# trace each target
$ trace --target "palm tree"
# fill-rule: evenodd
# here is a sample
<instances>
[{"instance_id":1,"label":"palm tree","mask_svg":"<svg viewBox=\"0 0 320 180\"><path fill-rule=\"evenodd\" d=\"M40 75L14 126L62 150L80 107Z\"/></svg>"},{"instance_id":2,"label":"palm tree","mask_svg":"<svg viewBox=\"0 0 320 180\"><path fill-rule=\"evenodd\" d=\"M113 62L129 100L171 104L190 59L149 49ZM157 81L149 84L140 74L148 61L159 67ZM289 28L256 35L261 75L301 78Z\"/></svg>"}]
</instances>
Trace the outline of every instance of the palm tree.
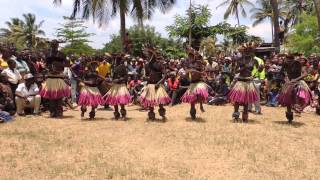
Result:
<instances>
[{"instance_id":1,"label":"palm tree","mask_svg":"<svg viewBox=\"0 0 320 180\"><path fill-rule=\"evenodd\" d=\"M280 30L279 23L279 14L278 1L276 0L271 0L271 4L273 12L274 28L274 45L279 53L280 50L280 46L279 31Z\"/></svg>"},{"instance_id":2,"label":"palm tree","mask_svg":"<svg viewBox=\"0 0 320 180\"><path fill-rule=\"evenodd\" d=\"M8 42L16 44L18 46L24 46L28 48L36 48L38 43L43 39L38 36L44 36L45 32L41 29L42 24L43 25L44 21L42 21L38 24L36 24L36 18L34 14L27 13L29 14L23 14L23 20L22 20L18 18L13 18L9 21L6 22L7 28L4 28L0 29L0 36L5 37L7 37L6 38Z\"/></svg>"},{"instance_id":3,"label":"palm tree","mask_svg":"<svg viewBox=\"0 0 320 180\"><path fill-rule=\"evenodd\" d=\"M139 21L142 26L142 20L147 18L151 18L152 15L156 8L160 9L163 12L173 5L176 0L132 0L134 1L126 0L73 0L74 2L73 11L71 16L74 17L82 12L82 18L87 19L91 17L95 20L98 20L99 25L106 23L109 19L115 17L118 13L120 16L120 33L122 41L122 45L124 48L126 29L126 20L125 16L129 13L129 8L132 7L131 13L134 17L138 19L138 23ZM54 4L60 4L63 0L53 0Z\"/></svg>"},{"instance_id":4,"label":"palm tree","mask_svg":"<svg viewBox=\"0 0 320 180\"><path fill-rule=\"evenodd\" d=\"M272 40L274 36L273 23L273 10L271 5L270 0L257 0L258 7L255 7L250 10L251 13L253 13L251 17L251 19L254 19L253 26L254 27L262 23L266 20L269 20L271 24L272 36ZM281 9L280 7L279 12L280 17L281 17L285 16L286 12L285 12L282 7Z\"/></svg>"},{"instance_id":5,"label":"palm tree","mask_svg":"<svg viewBox=\"0 0 320 180\"><path fill-rule=\"evenodd\" d=\"M228 5L228 7L224 15L224 19L228 19L230 15L231 14L236 16L238 23L239 27L240 26L239 13L240 10L243 17L244 17L248 16L245 10L245 5L255 6L248 0L225 0L224 2L220 4L217 8L223 6Z\"/></svg>"}]
</instances>

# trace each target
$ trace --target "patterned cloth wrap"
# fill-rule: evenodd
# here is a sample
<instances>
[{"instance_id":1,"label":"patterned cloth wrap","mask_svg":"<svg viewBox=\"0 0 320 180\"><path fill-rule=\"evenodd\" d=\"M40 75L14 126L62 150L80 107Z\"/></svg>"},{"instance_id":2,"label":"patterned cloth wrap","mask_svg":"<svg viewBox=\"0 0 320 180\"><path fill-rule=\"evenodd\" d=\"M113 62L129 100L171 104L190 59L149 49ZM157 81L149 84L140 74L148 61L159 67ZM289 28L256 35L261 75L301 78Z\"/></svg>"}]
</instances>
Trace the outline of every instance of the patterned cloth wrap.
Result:
<instances>
[{"instance_id":1,"label":"patterned cloth wrap","mask_svg":"<svg viewBox=\"0 0 320 180\"><path fill-rule=\"evenodd\" d=\"M202 82L197 82L199 83L191 83L189 87L182 97L181 100L183 103L192 103L207 102L208 96L209 98L208 90L208 86L206 83Z\"/></svg>"},{"instance_id":2,"label":"patterned cloth wrap","mask_svg":"<svg viewBox=\"0 0 320 180\"><path fill-rule=\"evenodd\" d=\"M249 104L253 104L259 100L258 94L253 82L248 80L249 81L244 81L238 80L230 90L229 95L228 93L229 100L233 103L238 103L244 105Z\"/></svg>"},{"instance_id":3,"label":"patterned cloth wrap","mask_svg":"<svg viewBox=\"0 0 320 180\"><path fill-rule=\"evenodd\" d=\"M113 105L126 105L130 103L131 103L132 98L125 84L113 84L110 90L104 95L105 101L106 104Z\"/></svg>"},{"instance_id":4,"label":"patterned cloth wrap","mask_svg":"<svg viewBox=\"0 0 320 180\"><path fill-rule=\"evenodd\" d=\"M83 84L81 90L80 89L80 94L78 102L79 105L84 106L93 106L97 107L98 105L102 105L104 104L104 100L98 88L94 86L88 86Z\"/></svg>"},{"instance_id":5,"label":"patterned cloth wrap","mask_svg":"<svg viewBox=\"0 0 320 180\"><path fill-rule=\"evenodd\" d=\"M296 110L301 112L306 107L311 103L312 95L311 91L305 81L301 80L300 81L293 83L286 83L282 88L280 93L278 97L278 101L280 105L288 107L288 106L293 108Z\"/></svg>"},{"instance_id":6,"label":"patterned cloth wrap","mask_svg":"<svg viewBox=\"0 0 320 180\"><path fill-rule=\"evenodd\" d=\"M8 122L12 120L13 119L12 116L11 117L9 113L4 111L0 111L0 122Z\"/></svg>"},{"instance_id":7,"label":"patterned cloth wrap","mask_svg":"<svg viewBox=\"0 0 320 180\"><path fill-rule=\"evenodd\" d=\"M143 107L152 107L160 105L165 105L170 103L171 102L171 98L168 95L163 85L159 85L159 86L160 87L156 88L156 84L147 84L142 90L142 92L140 98L140 102Z\"/></svg>"},{"instance_id":8,"label":"patterned cloth wrap","mask_svg":"<svg viewBox=\"0 0 320 180\"><path fill-rule=\"evenodd\" d=\"M40 96L46 99L54 100L56 99L60 99L65 97L69 97L71 94L71 89L66 83L63 79L59 78L49 78L42 84L42 88L40 92Z\"/></svg>"}]
</instances>

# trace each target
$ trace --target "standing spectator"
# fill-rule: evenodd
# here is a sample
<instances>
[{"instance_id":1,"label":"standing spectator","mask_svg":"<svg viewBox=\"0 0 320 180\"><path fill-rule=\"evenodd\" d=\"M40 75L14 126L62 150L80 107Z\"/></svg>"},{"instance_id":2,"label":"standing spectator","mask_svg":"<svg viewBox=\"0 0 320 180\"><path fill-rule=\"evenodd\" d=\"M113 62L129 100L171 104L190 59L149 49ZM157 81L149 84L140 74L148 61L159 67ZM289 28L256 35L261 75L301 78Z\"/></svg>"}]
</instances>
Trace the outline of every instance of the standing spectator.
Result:
<instances>
[{"instance_id":1,"label":"standing spectator","mask_svg":"<svg viewBox=\"0 0 320 180\"><path fill-rule=\"evenodd\" d=\"M168 83L169 95L171 99L171 106L175 105L177 102L178 101L177 96L177 91L179 88L180 79L179 76L177 78L176 75L173 71L172 73L171 71L170 76L168 79Z\"/></svg>"},{"instance_id":2,"label":"standing spectator","mask_svg":"<svg viewBox=\"0 0 320 180\"><path fill-rule=\"evenodd\" d=\"M105 78L109 76L111 71L111 64L105 60L103 60L100 64L97 69L99 75Z\"/></svg>"},{"instance_id":3,"label":"standing spectator","mask_svg":"<svg viewBox=\"0 0 320 180\"><path fill-rule=\"evenodd\" d=\"M14 59L16 63L16 67L19 72L22 76L25 74L29 73L30 71L30 69L25 60L24 61L26 54L27 56L27 52L23 51L24 52L20 52L22 53L17 56L19 57L12 57L12 59Z\"/></svg>"},{"instance_id":4,"label":"standing spectator","mask_svg":"<svg viewBox=\"0 0 320 180\"><path fill-rule=\"evenodd\" d=\"M19 72L16 68L16 62L13 60L9 60L8 63L8 68L5 69L0 73L6 76L9 82L11 89L12 93L15 94L15 91L19 83L19 82L22 78Z\"/></svg>"},{"instance_id":5,"label":"standing spectator","mask_svg":"<svg viewBox=\"0 0 320 180\"><path fill-rule=\"evenodd\" d=\"M24 76L25 82L26 83L21 83L19 84L17 89L16 90L16 96L15 100L16 100L17 113L19 116L23 116L25 114L24 112L25 108L33 108L34 111L33 111L35 115L39 115L40 104L41 102L41 98L39 94L39 89L32 74L29 73Z\"/></svg>"},{"instance_id":6,"label":"standing spectator","mask_svg":"<svg viewBox=\"0 0 320 180\"><path fill-rule=\"evenodd\" d=\"M0 53L0 71L1 71L6 68L8 67L8 65L5 59L3 59L3 56L1 52Z\"/></svg>"}]
</instances>

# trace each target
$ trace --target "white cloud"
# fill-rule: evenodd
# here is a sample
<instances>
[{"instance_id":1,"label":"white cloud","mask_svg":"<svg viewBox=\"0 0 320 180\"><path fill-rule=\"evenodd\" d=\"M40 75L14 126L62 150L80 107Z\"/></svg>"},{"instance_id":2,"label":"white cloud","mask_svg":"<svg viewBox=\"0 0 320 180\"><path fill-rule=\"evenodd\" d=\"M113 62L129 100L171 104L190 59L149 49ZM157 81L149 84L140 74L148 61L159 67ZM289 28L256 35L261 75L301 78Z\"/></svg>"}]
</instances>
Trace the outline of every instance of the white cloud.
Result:
<instances>
[{"instance_id":1,"label":"white cloud","mask_svg":"<svg viewBox=\"0 0 320 180\"><path fill-rule=\"evenodd\" d=\"M38 21L45 20L43 28L49 38L53 38L55 30L62 21L62 16L66 16L70 15L72 8L73 0L61 0L63 1L62 5L58 7L52 4L53 0L30 0L26 1L22 0L0 0L0 8L1 6L0 15L0 27L4 27L4 22L8 20L12 17L21 17L22 14L30 12L36 14ZM174 16L177 14L185 14L189 4L189 0L178 0L176 5L169 11L165 15L158 11L156 11L152 19L145 22L145 24L155 26L156 31L160 32L164 36L168 35L165 29L166 26L172 24L174 21ZM89 43L96 48L100 48L109 40L111 35L119 32L120 26L120 21L118 16L113 19L104 27L99 27L91 21L89 21L85 24L88 26L88 32L96 34L89 39L93 42ZM223 15L226 7L215 8L223 1L221 0L192 0L192 3L199 4L207 4L211 10L212 13L211 24L216 24L224 20ZM251 22L249 18L246 19L242 18L240 20L242 24L249 26L249 33L263 37L265 40L269 40L271 35L271 28L269 24L265 23L255 27L251 27L252 20ZM136 23L128 16L126 26L129 27ZM233 16L226 21L232 24L236 24L236 20Z\"/></svg>"}]
</instances>

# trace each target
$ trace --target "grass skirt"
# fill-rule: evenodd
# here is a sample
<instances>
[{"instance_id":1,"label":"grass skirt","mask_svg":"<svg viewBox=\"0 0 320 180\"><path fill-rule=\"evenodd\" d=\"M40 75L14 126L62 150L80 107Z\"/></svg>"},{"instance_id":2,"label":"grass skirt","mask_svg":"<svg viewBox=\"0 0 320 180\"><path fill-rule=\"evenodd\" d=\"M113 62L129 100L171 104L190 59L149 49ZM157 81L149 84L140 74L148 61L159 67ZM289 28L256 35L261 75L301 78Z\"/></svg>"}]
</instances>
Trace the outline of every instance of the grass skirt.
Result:
<instances>
[{"instance_id":1,"label":"grass skirt","mask_svg":"<svg viewBox=\"0 0 320 180\"><path fill-rule=\"evenodd\" d=\"M69 97L71 94L71 88L67 85L63 79L57 78L49 78L42 84L42 88L40 92L40 96L47 99L52 100L60 99L65 97Z\"/></svg>"},{"instance_id":2,"label":"grass skirt","mask_svg":"<svg viewBox=\"0 0 320 180\"><path fill-rule=\"evenodd\" d=\"M105 101L106 104L113 105L126 105L130 103L132 98L125 84L113 84L110 90L104 95Z\"/></svg>"},{"instance_id":3,"label":"grass skirt","mask_svg":"<svg viewBox=\"0 0 320 180\"><path fill-rule=\"evenodd\" d=\"M162 105L168 104L171 102L171 98L168 95L163 85L160 85L156 90L156 85L154 84L147 84L143 89L140 98L140 102L143 107L152 107L157 106L161 104Z\"/></svg>"},{"instance_id":4,"label":"grass skirt","mask_svg":"<svg viewBox=\"0 0 320 180\"><path fill-rule=\"evenodd\" d=\"M208 86L206 83L202 82L197 82L199 83L191 83L189 87L182 97L181 100L183 103L193 103L206 102L208 98L209 94L208 93Z\"/></svg>"},{"instance_id":5,"label":"grass skirt","mask_svg":"<svg viewBox=\"0 0 320 180\"><path fill-rule=\"evenodd\" d=\"M230 100L232 103L247 104L252 104L258 101L259 99L257 91L252 81L246 81L248 82L241 81L237 81L233 87L231 89L228 95Z\"/></svg>"},{"instance_id":6,"label":"grass skirt","mask_svg":"<svg viewBox=\"0 0 320 180\"><path fill-rule=\"evenodd\" d=\"M300 111L301 111L311 103L312 95L310 90L307 84L302 80L301 80L296 83L286 83L282 88L280 93L278 97L278 101L280 105L285 106L293 107L295 110Z\"/></svg>"},{"instance_id":7,"label":"grass skirt","mask_svg":"<svg viewBox=\"0 0 320 180\"><path fill-rule=\"evenodd\" d=\"M99 105L103 105L104 104L104 100L98 88L96 87L87 86L83 86L80 91L80 97L79 95L78 105L85 106L95 106L95 107Z\"/></svg>"}]
</instances>

